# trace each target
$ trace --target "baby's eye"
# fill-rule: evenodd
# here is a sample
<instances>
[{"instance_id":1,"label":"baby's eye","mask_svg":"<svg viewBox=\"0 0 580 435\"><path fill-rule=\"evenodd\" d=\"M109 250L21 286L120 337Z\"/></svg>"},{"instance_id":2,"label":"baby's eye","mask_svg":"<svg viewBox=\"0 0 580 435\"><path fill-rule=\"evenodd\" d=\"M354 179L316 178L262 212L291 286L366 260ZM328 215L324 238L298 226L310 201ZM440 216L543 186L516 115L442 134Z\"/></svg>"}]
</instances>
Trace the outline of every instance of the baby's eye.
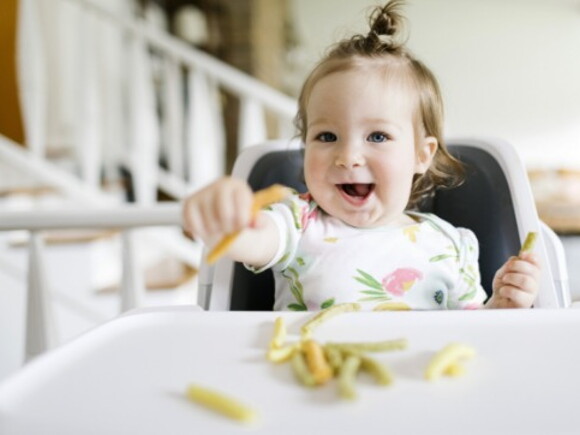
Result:
<instances>
[{"instance_id":1,"label":"baby's eye","mask_svg":"<svg viewBox=\"0 0 580 435\"><path fill-rule=\"evenodd\" d=\"M388 140L388 136L384 133L380 132L374 132L370 134L367 139L368 140L371 142L378 142L376 143L384 142Z\"/></svg>"},{"instance_id":2,"label":"baby's eye","mask_svg":"<svg viewBox=\"0 0 580 435\"><path fill-rule=\"evenodd\" d=\"M319 134L318 134L316 138L322 142L334 142L338 139L337 138L335 134L330 132L323 132Z\"/></svg>"}]
</instances>

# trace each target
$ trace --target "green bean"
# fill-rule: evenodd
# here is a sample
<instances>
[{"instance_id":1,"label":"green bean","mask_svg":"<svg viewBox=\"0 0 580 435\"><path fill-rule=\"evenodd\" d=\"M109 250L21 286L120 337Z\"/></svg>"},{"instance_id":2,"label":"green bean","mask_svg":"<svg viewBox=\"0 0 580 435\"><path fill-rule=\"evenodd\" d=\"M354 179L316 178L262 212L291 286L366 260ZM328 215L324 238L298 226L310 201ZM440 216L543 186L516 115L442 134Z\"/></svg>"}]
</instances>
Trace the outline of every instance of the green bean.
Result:
<instances>
[{"instance_id":1,"label":"green bean","mask_svg":"<svg viewBox=\"0 0 580 435\"><path fill-rule=\"evenodd\" d=\"M367 372L373 376L379 385L388 385L392 383L393 377L391 373L385 365L379 362L374 359L369 357L363 356L361 359L361 369Z\"/></svg>"},{"instance_id":2,"label":"green bean","mask_svg":"<svg viewBox=\"0 0 580 435\"><path fill-rule=\"evenodd\" d=\"M330 318L342 313L355 311L359 311L361 307L356 303L345 303L343 304L338 304L321 311L303 325L301 328L302 335L306 338L310 338L312 331L318 327L322 323Z\"/></svg>"},{"instance_id":3,"label":"green bean","mask_svg":"<svg viewBox=\"0 0 580 435\"><path fill-rule=\"evenodd\" d=\"M302 352L298 351L294 353L291 361L292 367L295 375L300 382L306 386L311 387L315 386L316 382L314 376L310 372L304 356Z\"/></svg>"},{"instance_id":4,"label":"green bean","mask_svg":"<svg viewBox=\"0 0 580 435\"><path fill-rule=\"evenodd\" d=\"M406 339L396 339L394 340L389 340L374 342L364 342L342 343L327 343L327 346L335 348L343 352L381 352L397 350L403 350L407 348L408 343Z\"/></svg>"},{"instance_id":5,"label":"green bean","mask_svg":"<svg viewBox=\"0 0 580 435\"><path fill-rule=\"evenodd\" d=\"M339 349L325 345L324 348L325 355L330 365L333 369L335 373L338 373L343 363L343 357L341 352Z\"/></svg>"},{"instance_id":6,"label":"green bean","mask_svg":"<svg viewBox=\"0 0 580 435\"><path fill-rule=\"evenodd\" d=\"M537 233L535 232L528 232L528 233L519 253L520 255L523 253L533 250L537 237Z\"/></svg>"},{"instance_id":7,"label":"green bean","mask_svg":"<svg viewBox=\"0 0 580 435\"><path fill-rule=\"evenodd\" d=\"M342 365L339 375L338 382L339 393L342 398L351 400L355 399L357 395L354 383L355 383L355 378L361 364L361 359L357 356L353 355L349 355Z\"/></svg>"}]
</instances>

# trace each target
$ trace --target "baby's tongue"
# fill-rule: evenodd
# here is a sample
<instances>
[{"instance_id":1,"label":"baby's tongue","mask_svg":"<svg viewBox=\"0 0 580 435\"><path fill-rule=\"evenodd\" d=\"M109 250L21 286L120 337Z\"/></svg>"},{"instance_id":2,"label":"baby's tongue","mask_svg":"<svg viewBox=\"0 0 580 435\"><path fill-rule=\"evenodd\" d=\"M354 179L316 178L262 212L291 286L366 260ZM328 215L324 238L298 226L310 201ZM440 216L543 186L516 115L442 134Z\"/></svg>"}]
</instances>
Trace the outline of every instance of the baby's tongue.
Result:
<instances>
[{"instance_id":1,"label":"baby's tongue","mask_svg":"<svg viewBox=\"0 0 580 435\"><path fill-rule=\"evenodd\" d=\"M351 196L366 197L369 193L371 188L371 184L354 183L356 184L346 184L344 185L344 189L347 194Z\"/></svg>"}]
</instances>

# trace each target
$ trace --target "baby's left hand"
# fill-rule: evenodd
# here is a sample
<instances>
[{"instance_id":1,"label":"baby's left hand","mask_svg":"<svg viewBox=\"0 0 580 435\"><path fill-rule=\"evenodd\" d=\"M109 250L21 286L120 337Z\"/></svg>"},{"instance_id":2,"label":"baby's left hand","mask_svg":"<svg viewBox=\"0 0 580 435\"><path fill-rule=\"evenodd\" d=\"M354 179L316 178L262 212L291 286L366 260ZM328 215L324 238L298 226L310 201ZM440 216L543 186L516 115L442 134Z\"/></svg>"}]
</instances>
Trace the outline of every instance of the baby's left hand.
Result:
<instances>
[{"instance_id":1,"label":"baby's left hand","mask_svg":"<svg viewBox=\"0 0 580 435\"><path fill-rule=\"evenodd\" d=\"M493 294L487 305L494 308L531 308L537 296L539 288L540 267L538 256L532 252L525 252L516 257L510 257L506 262L496 273L493 280Z\"/></svg>"}]
</instances>

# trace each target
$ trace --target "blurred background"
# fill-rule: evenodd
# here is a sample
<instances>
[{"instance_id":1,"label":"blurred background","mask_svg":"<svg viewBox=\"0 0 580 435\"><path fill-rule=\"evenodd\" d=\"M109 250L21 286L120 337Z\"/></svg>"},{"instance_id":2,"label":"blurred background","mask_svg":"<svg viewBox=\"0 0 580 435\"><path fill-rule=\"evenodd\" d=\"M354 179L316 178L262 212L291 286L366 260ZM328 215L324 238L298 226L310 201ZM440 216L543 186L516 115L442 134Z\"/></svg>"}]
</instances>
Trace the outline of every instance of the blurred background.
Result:
<instances>
[{"instance_id":1,"label":"blurred background","mask_svg":"<svg viewBox=\"0 0 580 435\"><path fill-rule=\"evenodd\" d=\"M239 149L271 139L292 137L296 98L303 80L330 44L355 32L366 32L371 0L1 0L0 15L0 212L31 211L31 217L16 230L0 232L0 380L23 364L26 329L30 233L35 211L48 209L61 211L130 203L145 206L177 202L187 194L230 170ZM580 63L580 0L409 0L405 9L409 25L409 47L439 78L446 105L447 136L493 136L514 144L529 174L540 217L560 235L567 252L573 298L580 298L580 279L575 271L580 257ZM72 232L64 227L43 232L42 286L51 312L49 348L64 342L120 313L119 292L125 279L121 266L127 262L122 233L115 229L82 229ZM174 228L148 228L136 243L135 254L143 274L145 291L138 305L195 304L201 246L184 236L174 224Z\"/></svg>"}]
</instances>

